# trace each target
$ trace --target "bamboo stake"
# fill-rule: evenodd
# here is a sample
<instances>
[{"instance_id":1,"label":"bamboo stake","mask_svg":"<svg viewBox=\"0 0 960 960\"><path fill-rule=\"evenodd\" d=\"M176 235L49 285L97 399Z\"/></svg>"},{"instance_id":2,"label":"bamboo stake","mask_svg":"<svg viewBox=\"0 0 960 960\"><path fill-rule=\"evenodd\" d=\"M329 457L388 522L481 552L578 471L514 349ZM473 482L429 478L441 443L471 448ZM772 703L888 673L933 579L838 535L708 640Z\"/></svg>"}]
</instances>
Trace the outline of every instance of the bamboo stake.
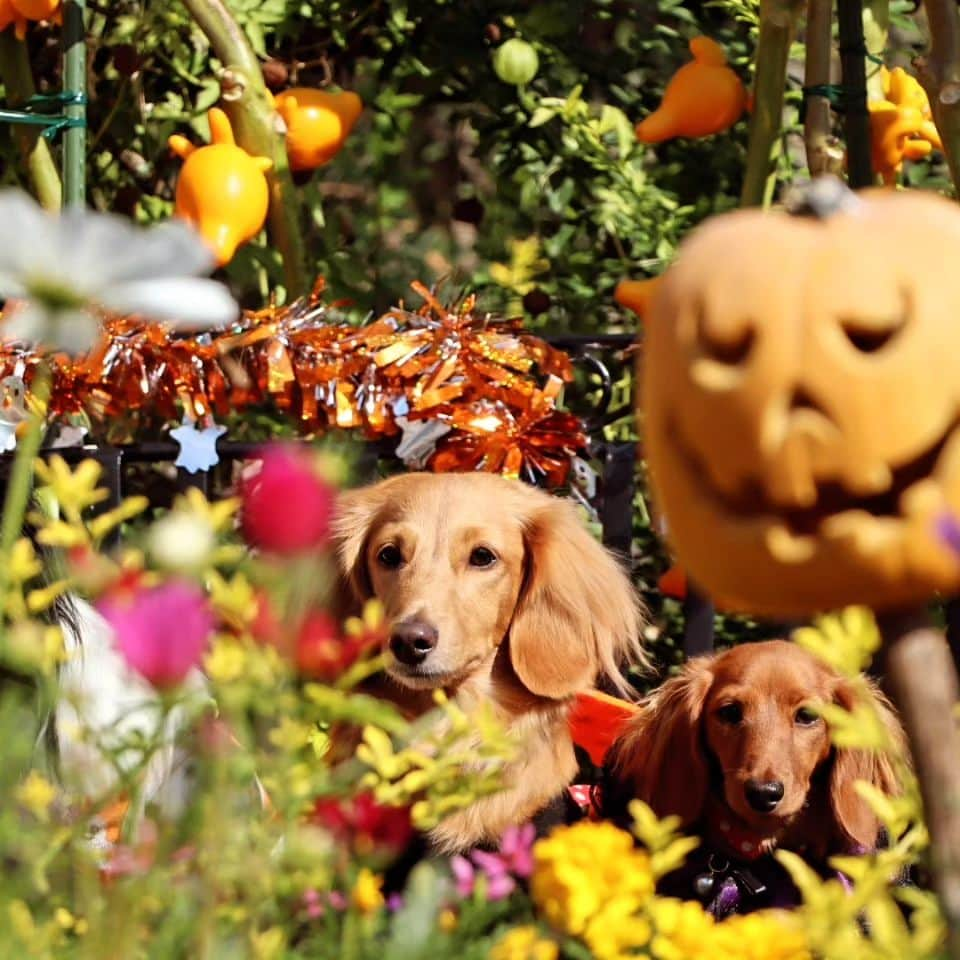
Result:
<instances>
[{"instance_id":1,"label":"bamboo stake","mask_svg":"<svg viewBox=\"0 0 960 960\"><path fill-rule=\"evenodd\" d=\"M747 161L741 195L741 206L762 206L765 193L766 182L770 173L772 150L780 134L788 57L802 5L802 0L760 0L760 23L754 83L754 102L749 131Z\"/></svg>"},{"instance_id":2,"label":"bamboo stake","mask_svg":"<svg viewBox=\"0 0 960 960\"><path fill-rule=\"evenodd\" d=\"M69 206L84 206L86 190L86 36L84 18L85 0L66 0L63 6L64 92L76 95L77 99L64 105L64 114L72 124L63 131L63 202Z\"/></svg>"},{"instance_id":3,"label":"bamboo stake","mask_svg":"<svg viewBox=\"0 0 960 960\"><path fill-rule=\"evenodd\" d=\"M225 109L229 115L238 145L253 155L264 156L272 160L274 168L266 174L270 190L270 229L272 240L282 255L288 296L291 299L308 293L312 282L308 272L307 257L300 222L300 210L290 173L284 140L255 54L224 0L184 0L184 4L199 27L207 37L223 67L220 79Z\"/></svg>"},{"instance_id":4,"label":"bamboo stake","mask_svg":"<svg viewBox=\"0 0 960 960\"><path fill-rule=\"evenodd\" d=\"M832 48L832 0L808 0L806 35L804 138L808 169L812 178L827 174L842 175L843 155L831 131L831 101L826 95L810 92L817 88L824 90L830 85Z\"/></svg>"},{"instance_id":5,"label":"bamboo stake","mask_svg":"<svg viewBox=\"0 0 960 960\"><path fill-rule=\"evenodd\" d=\"M62 184L52 152L46 140L37 128L16 124L13 128L13 134L27 170L37 199L44 208L54 212L60 210L62 199ZM30 99L36 92L25 43L17 40L12 27L0 33L0 74L6 91L8 104L12 107L17 107Z\"/></svg>"},{"instance_id":6,"label":"bamboo stake","mask_svg":"<svg viewBox=\"0 0 960 960\"><path fill-rule=\"evenodd\" d=\"M917 773L931 842L930 851L933 879L947 924L949 957L960 960L960 737L955 712L960 696L956 668L944 636L929 626L925 610L877 617L884 640L882 652L884 683L903 721Z\"/></svg>"},{"instance_id":7,"label":"bamboo stake","mask_svg":"<svg viewBox=\"0 0 960 960\"><path fill-rule=\"evenodd\" d=\"M960 198L960 15L954 0L928 0L925 4L930 34L930 50L928 58L918 58L913 62L927 91L936 125L942 139L955 191Z\"/></svg>"}]
</instances>

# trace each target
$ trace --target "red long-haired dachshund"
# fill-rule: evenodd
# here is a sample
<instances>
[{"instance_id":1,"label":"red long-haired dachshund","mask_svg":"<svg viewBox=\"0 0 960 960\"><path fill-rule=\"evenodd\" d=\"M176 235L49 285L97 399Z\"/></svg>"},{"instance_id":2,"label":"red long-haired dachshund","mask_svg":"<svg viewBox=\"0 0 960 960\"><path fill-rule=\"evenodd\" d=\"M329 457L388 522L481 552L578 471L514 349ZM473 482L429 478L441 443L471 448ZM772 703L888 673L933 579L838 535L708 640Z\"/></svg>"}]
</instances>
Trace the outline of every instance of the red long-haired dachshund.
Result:
<instances>
[{"instance_id":1,"label":"red long-haired dachshund","mask_svg":"<svg viewBox=\"0 0 960 960\"><path fill-rule=\"evenodd\" d=\"M612 817L622 816L630 798L645 800L659 816L678 815L685 826L703 837L703 848L724 861L754 861L778 847L798 851L818 863L835 854L876 849L879 830L878 819L854 785L861 779L892 795L900 790L895 768L886 754L835 747L815 705L833 702L852 709L859 688L866 690L897 745L904 743L901 727L888 701L871 682L854 685L797 644L778 640L740 645L718 655L694 659L650 696L641 710L627 725L608 755L604 807Z\"/></svg>"}]
</instances>

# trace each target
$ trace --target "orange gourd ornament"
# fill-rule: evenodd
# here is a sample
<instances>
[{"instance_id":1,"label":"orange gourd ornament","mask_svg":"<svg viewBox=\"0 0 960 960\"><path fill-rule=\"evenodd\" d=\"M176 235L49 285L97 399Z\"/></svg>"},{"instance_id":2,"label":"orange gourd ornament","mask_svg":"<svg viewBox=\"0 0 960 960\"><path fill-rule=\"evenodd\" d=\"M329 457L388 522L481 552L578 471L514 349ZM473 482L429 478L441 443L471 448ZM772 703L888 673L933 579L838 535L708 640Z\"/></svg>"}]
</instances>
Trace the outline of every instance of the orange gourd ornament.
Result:
<instances>
[{"instance_id":1,"label":"orange gourd ornament","mask_svg":"<svg viewBox=\"0 0 960 960\"><path fill-rule=\"evenodd\" d=\"M265 174L273 165L269 158L252 156L236 145L229 119L222 110L213 107L208 114L211 130L212 144L198 147L180 135L171 136L168 141L171 150L185 160L177 184L175 200L175 215L194 225L215 254L218 265L222 266L231 260L238 246L252 239L263 227L269 207L269 192Z\"/></svg>"},{"instance_id":2,"label":"orange gourd ornament","mask_svg":"<svg viewBox=\"0 0 960 960\"><path fill-rule=\"evenodd\" d=\"M680 68L669 81L659 108L636 126L636 135L641 142L654 144L676 137L704 137L724 131L734 124L742 115L747 106L747 95L742 81L728 65L723 50L714 40L700 36L691 39L689 45L694 60Z\"/></svg>"},{"instance_id":3,"label":"orange gourd ornament","mask_svg":"<svg viewBox=\"0 0 960 960\"><path fill-rule=\"evenodd\" d=\"M21 40L25 39L27 21L14 6L12 0L0 0L0 31L7 29L10 25L14 26L16 39Z\"/></svg>"},{"instance_id":4,"label":"orange gourd ornament","mask_svg":"<svg viewBox=\"0 0 960 960\"><path fill-rule=\"evenodd\" d=\"M62 0L11 0L12 6L24 19L33 21L52 20L58 23L62 23Z\"/></svg>"},{"instance_id":5,"label":"orange gourd ornament","mask_svg":"<svg viewBox=\"0 0 960 960\"><path fill-rule=\"evenodd\" d=\"M331 93L313 88L291 88L275 96L275 106L286 126L286 146L291 169L296 171L311 170L327 162L339 152L363 109L362 99L354 92Z\"/></svg>"}]
</instances>

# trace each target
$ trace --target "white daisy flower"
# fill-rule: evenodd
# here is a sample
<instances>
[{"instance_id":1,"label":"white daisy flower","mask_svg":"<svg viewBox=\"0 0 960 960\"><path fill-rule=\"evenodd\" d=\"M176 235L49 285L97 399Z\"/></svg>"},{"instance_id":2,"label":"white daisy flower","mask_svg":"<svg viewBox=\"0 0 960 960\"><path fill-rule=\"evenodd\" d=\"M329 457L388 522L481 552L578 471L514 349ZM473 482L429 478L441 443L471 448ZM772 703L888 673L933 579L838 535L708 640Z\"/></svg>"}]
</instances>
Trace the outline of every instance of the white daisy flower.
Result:
<instances>
[{"instance_id":1,"label":"white daisy flower","mask_svg":"<svg viewBox=\"0 0 960 960\"><path fill-rule=\"evenodd\" d=\"M0 338L39 344L76 355L92 348L101 328L94 307L120 314L135 314L166 323L176 329L198 329L224 325L237 318L239 307L224 285L201 276L214 268L214 257L198 234L186 224L176 220L145 229L120 216L70 207L57 216L44 211L24 191L7 189L0 192L0 298L22 300L5 313Z\"/></svg>"}]
</instances>

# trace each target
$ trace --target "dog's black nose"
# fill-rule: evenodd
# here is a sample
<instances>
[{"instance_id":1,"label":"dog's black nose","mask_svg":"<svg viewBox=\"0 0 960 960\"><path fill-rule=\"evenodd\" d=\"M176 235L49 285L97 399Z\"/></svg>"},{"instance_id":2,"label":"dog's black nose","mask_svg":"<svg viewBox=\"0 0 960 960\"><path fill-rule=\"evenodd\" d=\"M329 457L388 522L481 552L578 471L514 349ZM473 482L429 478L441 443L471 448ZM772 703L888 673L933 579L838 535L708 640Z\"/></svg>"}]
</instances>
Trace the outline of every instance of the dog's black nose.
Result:
<instances>
[{"instance_id":1,"label":"dog's black nose","mask_svg":"<svg viewBox=\"0 0 960 960\"><path fill-rule=\"evenodd\" d=\"M745 785L745 795L750 806L755 810L762 813L769 813L774 810L784 795L784 784L779 781L768 781L764 782L753 780L748 780Z\"/></svg>"},{"instance_id":2,"label":"dog's black nose","mask_svg":"<svg viewBox=\"0 0 960 960\"><path fill-rule=\"evenodd\" d=\"M396 624L393 629L390 640L390 649L395 658L400 662L409 666L415 666L423 662L427 656L436 646L438 639L438 634L436 628L422 620L408 620Z\"/></svg>"}]
</instances>

